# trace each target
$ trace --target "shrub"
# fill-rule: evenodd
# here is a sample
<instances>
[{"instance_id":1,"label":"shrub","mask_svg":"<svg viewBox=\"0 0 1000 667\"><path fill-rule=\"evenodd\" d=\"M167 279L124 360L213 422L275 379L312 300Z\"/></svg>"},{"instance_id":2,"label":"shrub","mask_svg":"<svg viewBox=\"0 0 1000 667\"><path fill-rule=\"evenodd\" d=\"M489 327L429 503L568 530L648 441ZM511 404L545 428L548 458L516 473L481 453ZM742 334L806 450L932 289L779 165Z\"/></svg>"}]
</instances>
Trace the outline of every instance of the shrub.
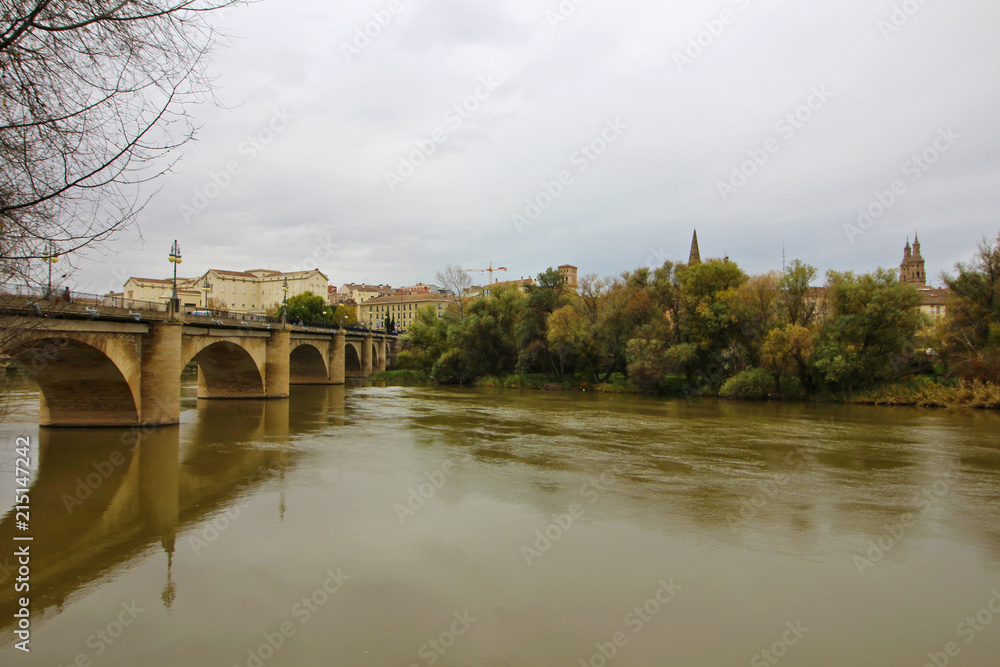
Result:
<instances>
[{"instance_id":1,"label":"shrub","mask_svg":"<svg viewBox=\"0 0 1000 667\"><path fill-rule=\"evenodd\" d=\"M748 400L755 400L766 399L774 395L775 389L773 377L767 372L759 368L753 368L744 371L728 379L721 387L720 395L729 398Z\"/></svg>"}]
</instances>

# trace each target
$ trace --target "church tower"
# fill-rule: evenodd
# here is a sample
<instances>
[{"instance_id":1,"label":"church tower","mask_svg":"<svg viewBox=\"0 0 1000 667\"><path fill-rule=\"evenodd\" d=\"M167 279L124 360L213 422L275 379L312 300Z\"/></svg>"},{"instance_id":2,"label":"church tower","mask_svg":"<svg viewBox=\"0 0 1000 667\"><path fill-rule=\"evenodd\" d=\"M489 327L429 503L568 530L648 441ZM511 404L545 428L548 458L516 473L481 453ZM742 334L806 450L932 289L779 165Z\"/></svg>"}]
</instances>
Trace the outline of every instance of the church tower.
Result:
<instances>
[{"instance_id":1,"label":"church tower","mask_svg":"<svg viewBox=\"0 0 1000 667\"><path fill-rule=\"evenodd\" d=\"M908 238L904 251L904 257L900 267L900 282L904 284L909 284L918 287L926 287L926 283L925 262L921 255L919 238L915 235L912 251Z\"/></svg>"},{"instance_id":2,"label":"church tower","mask_svg":"<svg viewBox=\"0 0 1000 667\"><path fill-rule=\"evenodd\" d=\"M700 253L696 229L693 235L688 263L688 266L692 266L701 263Z\"/></svg>"}]
</instances>

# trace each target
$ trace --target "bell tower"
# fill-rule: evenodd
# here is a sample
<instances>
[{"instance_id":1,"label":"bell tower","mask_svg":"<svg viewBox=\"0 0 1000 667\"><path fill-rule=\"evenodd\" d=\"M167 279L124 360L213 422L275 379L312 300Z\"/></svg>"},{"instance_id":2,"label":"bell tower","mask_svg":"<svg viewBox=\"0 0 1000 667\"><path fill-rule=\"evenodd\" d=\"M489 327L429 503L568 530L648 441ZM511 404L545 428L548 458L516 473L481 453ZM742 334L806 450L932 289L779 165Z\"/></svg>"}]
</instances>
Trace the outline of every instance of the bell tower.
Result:
<instances>
[{"instance_id":1,"label":"bell tower","mask_svg":"<svg viewBox=\"0 0 1000 667\"><path fill-rule=\"evenodd\" d=\"M926 283L925 262L921 255L919 238L915 235L912 250L908 238L904 250L904 257L900 267L900 282L918 287L925 287Z\"/></svg>"}]
</instances>

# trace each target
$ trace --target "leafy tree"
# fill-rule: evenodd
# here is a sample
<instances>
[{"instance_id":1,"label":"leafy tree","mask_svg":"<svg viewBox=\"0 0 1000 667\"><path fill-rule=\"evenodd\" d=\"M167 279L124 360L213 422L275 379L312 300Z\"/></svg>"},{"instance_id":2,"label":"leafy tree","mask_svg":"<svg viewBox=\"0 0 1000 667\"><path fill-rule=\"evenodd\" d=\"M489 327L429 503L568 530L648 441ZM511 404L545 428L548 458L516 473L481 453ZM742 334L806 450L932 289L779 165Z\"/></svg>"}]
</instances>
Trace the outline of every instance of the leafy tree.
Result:
<instances>
[{"instance_id":1,"label":"leafy tree","mask_svg":"<svg viewBox=\"0 0 1000 667\"><path fill-rule=\"evenodd\" d=\"M776 272L763 274L750 276L737 287L728 289L719 294L719 298L726 306L736 325L733 342L737 343L741 353L748 356L749 365L760 366L760 353L759 348L765 336L776 324L779 312L780 288L780 277Z\"/></svg>"},{"instance_id":2,"label":"leafy tree","mask_svg":"<svg viewBox=\"0 0 1000 667\"><path fill-rule=\"evenodd\" d=\"M519 348L514 332L523 298L519 288L508 286L494 288L492 296L475 301L468 307L466 316L455 333L449 336L455 346L462 351L461 360L470 378L492 375L505 375L514 371L518 357Z\"/></svg>"},{"instance_id":3,"label":"leafy tree","mask_svg":"<svg viewBox=\"0 0 1000 667\"><path fill-rule=\"evenodd\" d=\"M783 327L773 329L765 336L761 348L762 367L773 374L775 387L779 393L785 391L790 377L798 377L799 387L806 387L808 382L808 372L810 359L815 345L815 332L799 324L788 324Z\"/></svg>"},{"instance_id":4,"label":"leafy tree","mask_svg":"<svg viewBox=\"0 0 1000 667\"><path fill-rule=\"evenodd\" d=\"M992 244L984 238L979 244L976 257L971 264L960 263L956 266L957 274L953 277L945 274L944 280L952 292L944 334L946 352L959 372L966 377L995 382L1000 382L1000 233Z\"/></svg>"},{"instance_id":5,"label":"leafy tree","mask_svg":"<svg viewBox=\"0 0 1000 667\"><path fill-rule=\"evenodd\" d=\"M339 325L343 321L344 326L356 326L359 322L357 317L356 308L347 306L343 304L339 304L336 306L328 306L327 309L329 313L328 322Z\"/></svg>"},{"instance_id":6,"label":"leafy tree","mask_svg":"<svg viewBox=\"0 0 1000 667\"><path fill-rule=\"evenodd\" d=\"M556 268L550 267L537 275L537 287L544 289L553 289L561 292L565 287L565 282L560 272Z\"/></svg>"},{"instance_id":7,"label":"leafy tree","mask_svg":"<svg viewBox=\"0 0 1000 667\"><path fill-rule=\"evenodd\" d=\"M736 289L746 281L746 274L733 262L712 259L687 268L678 275L681 303L679 328L682 341L692 344L697 351L697 360L689 370L689 382L698 385L715 385L731 373L733 365L731 355L725 352L739 336L739 325L729 304L722 296L728 291Z\"/></svg>"},{"instance_id":8,"label":"leafy tree","mask_svg":"<svg viewBox=\"0 0 1000 667\"><path fill-rule=\"evenodd\" d=\"M438 318L433 307L429 306L418 310L414 319L401 341L402 348L408 355L407 360L403 362L409 364L401 367L412 368L430 372L440 357L449 349L448 340L448 326L444 318Z\"/></svg>"},{"instance_id":9,"label":"leafy tree","mask_svg":"<svg viewBox=\"0 0 1000 667\"><path fill-rule=\"evenodd\" d=\"M550 268L537 275L537 284L527 286L523 301L520 305L521 312L516 325L515 333L519 350L517 369L521 372L556 371L555 358L550 354L546 339L546 326L550 315L566 302L563 279L558 270Z\"/></svg>"},{"instance_id":10,"label":"leafy tree","mask_svg":"<svg viewBox=\"0 0 1000 667\"><path fill-rule=\"evenodd\" d=\"M287 298L287 317L288 321L300 320L307 323L325 323L329 321L326 300L321 296L308 291Z\"/></svg>"},{"instance_id":11,"label":"leafy tree","mask_svg":"<svg viewBox=\"0 0 1000 667\"><path fill-rule=\"evenodd\" d=\"M48 255L51 243L64 254L104 240L130 224L148 201L140 185L160 175L171 166L163 159L193 137L194 128L184 113L184 104L202 98L210 88L204 65L217 37L210 18L211 12L245 2L239 0L7 0L0 9L0 226L0 283L28 278L28 260Z\"/></svg>"},{"instance_id":12,"label":"leafy tree","mask_svg":"<svg viewBox=\"0 0 1000 667\"><path fill-rule=\"evenodd\" d=\"M795 258L785 270L780 282L781 296L779 303L780 307L780 318L787 324L798 325L809 327L814 323L818 312L817 300L811 296L811 283L815 279L817 270L813 267Z\"/></svg>"},{"instance_id":13,"label":"leafy tree","mask_svg":"<svg viewBox=\"0 0 1000 667\"><path fill-rule=\"evenodd\" d=\"M914 339L924 320L917 309L920 299L915 287L899 283L894 272L879 269L875 272L858 276L850 272L829 271L827 275L827 293L829 315L821 330L813 355L815 367L820 380L833 388L853 390L896 379L909 373L914 355Z\"/></svg>"},{"instance_id":14,"label":"leafy tree","mask_svg":"<svg viewBox=\"0 0 1000 667\"><path fill-rule=\"evenodd\" d=\"M602 300L596 334L597 351L605 381L615 372L628 373L627 347L628 342L635 338L662 338L663 317L646 288L648 275L648 269L640 269L637 273L623 274L623 279L613 282Z\"/></svg>"},{"instance_id":15,"label":"leafy tree","mask_svg":"<svg viewBox=\"0 0 1000 667\"><path fill-rule=\"evenodd\" d=\"M655 269L649 278L647 290L660 311L667 326L667 333L666 340L671 343L679 342L680 336L679 322L681 317L682 299L682 294L679 281L679 270L683 265L677 264L667 261L662 266Z\"/></svg>"},{"instance_id":16,"label":"leafy tree","mask_svg":"<svg viewBox=\"0 0 1000 667\"><path fill-rule=\"evenodd\" d=\"M558 373L564 375L567 371L567 361L573 359L586 348L590 339L585 319L573 305L565 305L551 314L547 321L547 331L546 338L555 357L558 361Z\"/></svg>"}]
</instances>

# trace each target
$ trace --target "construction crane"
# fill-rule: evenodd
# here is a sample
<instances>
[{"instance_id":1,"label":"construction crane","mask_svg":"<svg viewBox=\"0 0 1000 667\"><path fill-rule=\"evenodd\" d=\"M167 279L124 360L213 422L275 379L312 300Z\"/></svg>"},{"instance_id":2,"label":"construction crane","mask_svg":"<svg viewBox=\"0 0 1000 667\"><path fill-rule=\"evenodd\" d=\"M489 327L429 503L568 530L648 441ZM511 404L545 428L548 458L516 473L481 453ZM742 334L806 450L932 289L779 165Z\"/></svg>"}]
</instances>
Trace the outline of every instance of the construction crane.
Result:
<instances>
[{"instance_id":1,"label":"construction crane","mask_svg":"<svg viewBox=\"0 0 1000 667\"><path fill-rule=\"evenodd\" d=\"M494 284L493 273L495 271L505 271L509 270L505 267L498 267L496 268L492 267L492 259L490 262L489 268L483 269L462 269L463 272L485 272L489 273L489 284Z\"/></svg>"}]
</instances>

